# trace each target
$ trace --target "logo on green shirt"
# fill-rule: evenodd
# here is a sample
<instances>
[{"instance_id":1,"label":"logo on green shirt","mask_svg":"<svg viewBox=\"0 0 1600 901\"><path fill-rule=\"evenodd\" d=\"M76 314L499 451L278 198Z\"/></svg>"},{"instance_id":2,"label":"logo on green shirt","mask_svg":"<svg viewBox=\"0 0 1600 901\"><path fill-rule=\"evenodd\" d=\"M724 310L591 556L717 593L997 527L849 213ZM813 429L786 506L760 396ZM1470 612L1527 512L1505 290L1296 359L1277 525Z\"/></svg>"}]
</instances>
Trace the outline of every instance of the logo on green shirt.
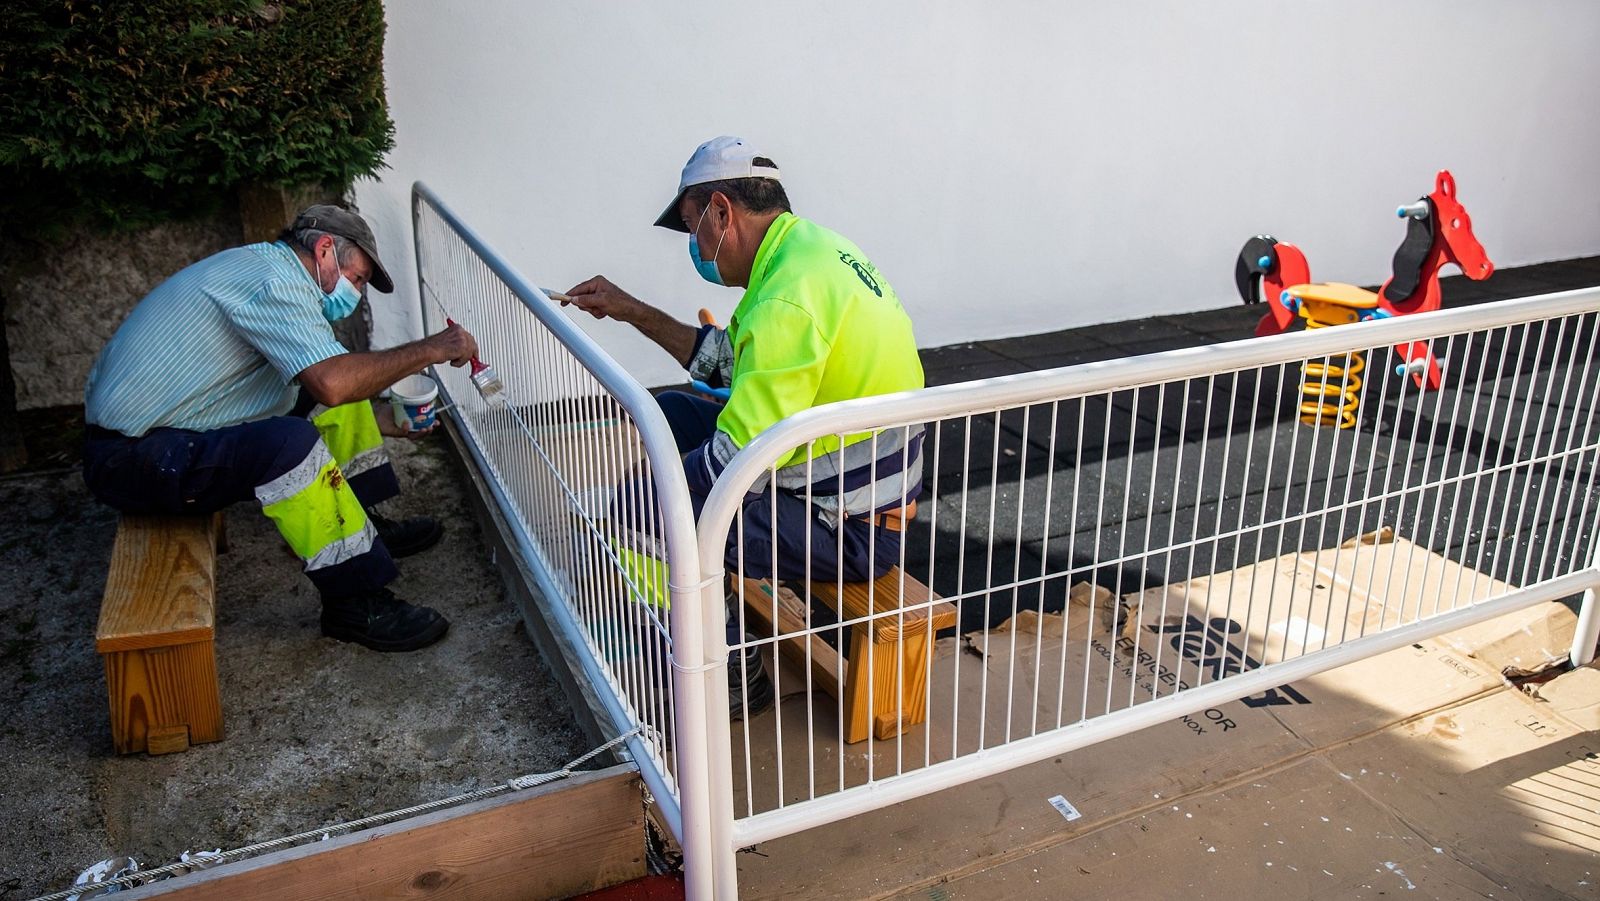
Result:
<instances>
[{"instance_id":1,"label":"logo on green shirt","mask_svg":"<svg viewBox=\"0 0 1600 901\"><path fill-rule=\"evenodd\" d=\"M867 287L877 296L881 298L883 293L875 277L875 270L870 263L856 259L850 254L844 251L838 251L840 261L850 266Z\"/></svg>"}]
</instances>

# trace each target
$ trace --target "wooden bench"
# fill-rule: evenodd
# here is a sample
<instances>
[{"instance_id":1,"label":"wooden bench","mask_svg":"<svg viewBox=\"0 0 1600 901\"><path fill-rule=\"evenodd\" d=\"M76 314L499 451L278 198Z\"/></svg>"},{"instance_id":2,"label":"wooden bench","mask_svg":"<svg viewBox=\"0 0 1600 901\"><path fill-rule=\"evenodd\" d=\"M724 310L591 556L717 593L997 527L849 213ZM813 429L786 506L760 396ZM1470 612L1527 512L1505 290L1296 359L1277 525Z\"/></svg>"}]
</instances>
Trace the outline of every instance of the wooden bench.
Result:
<instances>
[{"instance_id":1,"label":"wooden bench","mask_svg":"<svg viewBox=\"0 0 1600 901\"><path fill-rule=\"evenodd\" d=\"M223 542L222 513L202 516L122 516L115 540L96 636L97 649L104 659L114 747L121 754L143 751L158 755L185 750L192 744L216 741L224 736L214 648L215 580L216 553Z\"/></svg>"},{"instance_id":2,"label":"wooden bench","mask_svg":"<svg viewBox=\"0 0 1600 901\"><path fill-rule=\"evenodd\" d=\"M928 711L927 678L933 634L956 624L956 610L916 579L896 568L874 582L844 583L842 597L835 583L813 583L812 592L838 613L842 622L851 621L849 664L817 634L804 635L808 615L804 600L786 588L775 592L770 581L745 579L745 604L770 634L792 636L777 643L783 657L801 667L811 666L812 680L837 698L843 685L844 741L851 744L867 739L869 729L880 741L895 737L910 726L926 721Z\"/></svg>"}]
</instances>

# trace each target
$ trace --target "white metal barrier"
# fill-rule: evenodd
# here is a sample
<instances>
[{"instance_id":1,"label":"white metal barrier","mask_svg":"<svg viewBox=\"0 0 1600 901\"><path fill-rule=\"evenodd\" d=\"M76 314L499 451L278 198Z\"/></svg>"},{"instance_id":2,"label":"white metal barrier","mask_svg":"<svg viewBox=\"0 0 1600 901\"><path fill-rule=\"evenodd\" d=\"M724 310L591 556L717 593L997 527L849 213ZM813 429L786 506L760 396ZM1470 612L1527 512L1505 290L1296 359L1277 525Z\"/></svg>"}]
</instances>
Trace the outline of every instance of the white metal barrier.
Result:
<instances>
[{"instance_id":1,"label":"white metal barrier","mask_svg":"<svg viewBox=\"0 0 1600 901\"><path fill-rule=\"evenodd\" d=\"M867 398L806 411L772 427L735 456L695 524L671 434L650 396L419 184L415 193L419 278L426 293L472 330L512 395L507 409L484 405L462 372L441 373L476 462L487 474L544 592L590 653L586 669L605 695L617 731L646 725L649 737L630 744L684 849L691 897L736 897L734 850L993 774L1237 699L1294 704L1294 680L1540 602L1584 594L1572 660L1587 663L1599 634L1596 479L1600 424L1594 355L1600 332L1600 290L1591 289ZM810 574L752 593L744 577L776 568L745 555L751 487L777 483L775 463L823 438L868 434L866 447L926 428L920 508L903 533L872 532L893 546L897 572L856 616L819 600L829 587ZM799 668L768 667L789 703L731 726L727 714L725 611L740 617L747 637L732 649L799 657ZM1338 395L1360 398L1357 429L1302 426L1295 405L1307 361L1352 375L1351 353L1365 357L1365 386L1339 375ZM1253 578L1274 557L1333 547L1319 566L1353 575L1335 585ZM1426 340L1449 368L1443 391L1422 391L1396 367L1392 346ZM910 654L905 644L932 641L943 604L956 613L944 635L970 635L983 665L963 668L960 655ZM867 696L865 742L846 743L845 672L852 666L884 690ZM853 633L900 643L892 654L842 654ZM1385 526L1409 540L1404 561L1392 545L1345 541ZM1016 623L1055 621L1062 640L1049 651ZM1461 565L1446 574L1410 559L1430 551ZM668 564L652 573L629 554L645 549ZM922 583L939 596L906 603L906 586ZM671 592L670 629L658 613L663 585Z\"/></svg>"},{"instance_id":2,"label":"white metal barrier","mask_svg":"<svg viewBox=\"0 0 1600 901\"><path fill-rule=\"evenodd\" d=\"M671 831L687 849L686 874L695 891L709 892L711 859L694 837L710 835L706 792L683 794L683 785L706 786L705 732L686 711L704 711L704 678L675 678L671 661L701 658L700 592L689 498L672 435L653 398L559 310L542 291L514 270L424 185L413 187L413 225L423 322L431 333L456 320L476 336L482 358L495 368L505 386L500 404L481 397L466 368L434 367L466 445L512 530L508 537L537 583L551 626L582 651L584 675L596 692L613 735L640 729L626 744ZM665 566L653 571L634 562L638 548L657 549Z\"/></svg>"}]
</instances>

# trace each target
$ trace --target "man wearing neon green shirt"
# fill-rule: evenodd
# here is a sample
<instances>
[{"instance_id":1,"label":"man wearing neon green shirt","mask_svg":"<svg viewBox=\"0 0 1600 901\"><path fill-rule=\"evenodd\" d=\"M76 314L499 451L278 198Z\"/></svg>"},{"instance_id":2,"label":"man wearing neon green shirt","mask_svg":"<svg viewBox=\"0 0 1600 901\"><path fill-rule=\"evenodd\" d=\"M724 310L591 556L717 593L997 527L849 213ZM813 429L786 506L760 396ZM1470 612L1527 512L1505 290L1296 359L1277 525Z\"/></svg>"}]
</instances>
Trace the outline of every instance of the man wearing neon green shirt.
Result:
<instances>
[{"instance_id":1,"label":"man wearing neon green shirt","mask_svg":"<svg viewBox=\"0 0 1600 901\"><path fill-rule=\"evenodd\" d=\"M572 303L592 315L630 323L683 364L695 380L730 392L725 405L677 391L659 397L681 452L696 513L731 457L763 430L794 413L825 403L919 388L925 384L911 324L893 289L858 247L835 232L793 214L776 165L741 139L723 136L700 145L683 169L677 194L654 225L687 233L689 257L706 281L746 289L725 329L684 324L597 276L568 291ZM917 426L819 440L809 456L799 450L780 462L774 484L757 484L744 503L742 559L731 535L726 566L751 578L867 581L883 575L898 561L902 512L921 491L923 430ZM734 678L743 667L730 667L730 695L738 711L741 691L748 691L751 713L771 702L771 687L758 667L742 687ZM737 639L735 617L730 617L730 642Z\"/></svg>"}]
</instances>

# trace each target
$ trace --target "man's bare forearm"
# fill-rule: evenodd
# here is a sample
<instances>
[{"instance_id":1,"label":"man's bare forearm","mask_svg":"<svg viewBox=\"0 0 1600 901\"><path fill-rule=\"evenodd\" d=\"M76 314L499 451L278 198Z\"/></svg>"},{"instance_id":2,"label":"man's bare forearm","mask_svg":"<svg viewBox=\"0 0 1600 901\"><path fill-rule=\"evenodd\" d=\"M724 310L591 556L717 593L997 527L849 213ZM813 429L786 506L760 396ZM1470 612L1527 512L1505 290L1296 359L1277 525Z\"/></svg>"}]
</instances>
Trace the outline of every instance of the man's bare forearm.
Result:
<instances>
[{"instance_id":1,"label":"man's bare forearm","mask_svg":"<svg viewBox=\"0 0 1600 901\"><path fill-rule=\"evenodd\" d=\"M611 318L630 325L660 346L681 364L687 365L698 332L696 328L674 319L659 309L622 290L603 276L596 276L570 289L562 303L574 305L597 319Z\"/></svg>"},{"instance_id":2,"label":"man's bare forearm","mask_svg":"<svg viewBox=\"0 0 1600 901\"><path fill-rule=\"evenodd\" d=\"M386 350L340 354L313 365L299 374L299 382L318 402L330 407L368 399L402 379L436 363L451 362L459 366L477 353L472 337L457 325L443 332Z\"/></svg>"},{"instance_id":3,"label":"man's bare forearm","mask_svg":"<svg viewBox=\"0 0 1600 901\"><path fill-rule=\"evenodd\" d=\"M640 301L638 310L632 313L627 321L648 338L655 342L680 363L686 365L693 350L698 330L694 327L673 318L664 312Z\"/></svg>"},{"instance_id":4,"label":"man's bare forearm","mask_svg":"<svg viewBox=\"0 0 1600 901\"><path fill-rule=\"evenodd\" d=\"M380 351L344 354L323 362L332 362L336 364L329 376L329 399L319 398L322 403L332 406L370 398L409 375L415 374L434 362L426 349L414 343Z\"/></svg>"}]
</instances>

